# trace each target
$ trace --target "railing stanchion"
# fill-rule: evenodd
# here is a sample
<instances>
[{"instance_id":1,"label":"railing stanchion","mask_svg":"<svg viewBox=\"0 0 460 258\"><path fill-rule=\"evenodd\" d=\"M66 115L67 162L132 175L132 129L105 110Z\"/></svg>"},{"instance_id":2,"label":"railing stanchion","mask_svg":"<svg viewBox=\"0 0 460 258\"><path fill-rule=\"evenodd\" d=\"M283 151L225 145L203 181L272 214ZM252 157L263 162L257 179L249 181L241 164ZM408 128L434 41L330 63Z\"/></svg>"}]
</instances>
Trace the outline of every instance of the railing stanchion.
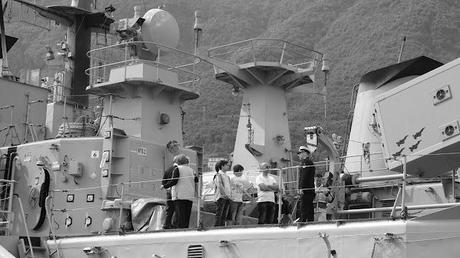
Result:
<instances>
[{"instance_id":1,"label":"railing stanchion","mask_svg":"<svg viewBox=\"0 0 460 258\"><path fill-rule=\"evenodd\" d=\"M118 224L118 228L123 231L122 224L123 205L124 186L124 183L121 183L121 191L120 202L119 219Z\"/></svg>"},{"instance_id":2,"label":"railing stanchion","mask_svg":"<svg viewBox=\"0 0 460 258\"><path fill-rule=\"evenodd\" d=\"M32 258L34 258L35 257L29 232L27 222L24 211L22 202L20 197L16 197L18 198L19 205L21 210L21 216L23 220L27 239L28 240L29 248Z\"/></svg>"},{"instance_id":3,"label":"railing stanchion","mask_svg":"<svg viewBox=\"0 0 460 258\"><path fill-rule=\"evenodd\" d=\"M456 169L452 170L452 193L451 202L456 202L455 191L455 182L456 170L454 170Z\"/></svg>"},{"instance_id":4,"label":"railing stanchion","mask_svg":"<svg viewBox=\"0 0 460 258\"><path fill-rule=\"evenodd\" d=\"M278 197L278 204L277 202L278 208L278 215L277 213L278 219L278 224L282 223L281 222L282 206L283 186L282 170L278 169L279 186Z\"/></svg>"},{"instance_id":5,"label":"railing stanchion","mask_svg":"<svg viewBox=\"0 0 460 258\"><path fill-rule=\"evenodd\" d=\"M278 63L282 64L283 63L284 55L286 47L286 42L284 42L283 45L282 51L280 59L280 62Z\"/></svg>"},{"instance_id":6,"label":"railing stanchion","mask_svg":"<svg viewBox=\"0 0 460 258\"><path fill-rule=\"evenodd\" d=\"M126 72L127 74L127 65L126 65L128 57L128 50L129 52L128 47L129 47L128 43L125 43L124 59L124 64L125 62L124 69L124 80L126 81L127 76Z\"/></svg>"},{"instance_id":7,"label":"railing stanchion","mask_svg":"<svg viewBox=\"0 0 460 258\"><path fill-rule=\"evenodd\" d=\"M156 77L157 81L160 81L159 74L159 70L160 56L161 52L160 54L160 48L158 48L157 51L157 62Z\"/></svg>"},{"instance_id":8,"label":"railing stanchion","mask_svg":"<svg viewBox=\"0 0 460 258\"><path fill-rule=\"evenodd\" d=\"M401 195L402 193L401 200L401 218L404 219L407 217L407 208L405 205L405 200L406 186L407 168L407 156L404 155L403 158L403 171L402 186Z\"/></svg>"},{"instance_id":9,"label":"railing stanchion","mask_svg":"<svg viewBox=\"0 0 460 258\"><path fill-rule=\"evenodd\" d=\"M52 237L54 242L57 255L58 258L61 258L61 256L58 243L57 242L56 235L52 226L52 221L51 217L53 216L51 213L52 211L50 203L52 198L51 196L47 196L45 200L46 213L50 229L50 233ZM52 256L51 254L50 257Z\"/></svg>"},{"instance_id":10,"label":"railing stanchion","mask_svg":"<svg viewBox=\"0 0 460 258\"><path fill-rule=\"evenodd\" d=\"M254 40L252 40L251 43L251 48L252 54L254 65L256 65L255 48L254 50Z\"/></svg>"},{"instance_id":11,"label":"railing stanchion","mask_svg":"<svg viewBox=\"0 0 460 258\"><path fill-rule=\"evenodd\" d=\"M394 218L395 216L395 214L397 206L398 201L401 194L402 188L403 187L399 187L397 195L395 200L394 203L393 207L390 214L390 218Z\"/></svg>"},{"instance_id":12,"label":"railing stanchion","mask_svg":"<svg viewBox=\"0 0 460 258\"><path fill-rule=\"evenodd\" d=\"M200 173L198 177L197 194L197 228L200 228L201 218L201 200L202 178L202 174Z\"/></svg>"}]
</instances>

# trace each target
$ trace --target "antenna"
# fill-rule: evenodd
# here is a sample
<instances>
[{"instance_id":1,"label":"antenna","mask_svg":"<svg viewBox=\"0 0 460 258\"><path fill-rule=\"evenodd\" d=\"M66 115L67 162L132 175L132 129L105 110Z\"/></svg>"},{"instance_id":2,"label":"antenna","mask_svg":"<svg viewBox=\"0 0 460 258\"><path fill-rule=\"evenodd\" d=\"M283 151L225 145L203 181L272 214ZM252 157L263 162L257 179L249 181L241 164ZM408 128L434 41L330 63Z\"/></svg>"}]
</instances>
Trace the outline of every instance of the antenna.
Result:
<instances>
[{"instance_id":1,"label":"antenna","mask_svg":"<svg viewBox=\"0 0 460 258\"><path fill-rule=\"evenodd\" d=\"M324 86L322 91L324 106L324 126L326 126L327 114L327 90L326 85L327 87L327 81L328 75L330 71L329 63L327 57L326 59L326 55L323 55L322 62L322 66L321 70L324 74Z\"/></svg>"},{"instance_id":2,"label":"antenna","mask_svg":"<svg viewBox=\"0 0 460 258\"><path fill-rule=\"evenodd\" d=\"M195 47L194 51L195 56L197 54L197 50L199 46L200 38L202 32L203 26L202 22L201 21L201 12L198 10L196 10L195 13L194 29L195 35Z\"/></svg>"},{"instance_id":3,"label":"antenna","mask_svg":"<svg viewBox=\"0 0 460 258\"><path fill-rule=\"evenodd\" d=\"M398 60L397 63L400 63L401 61L402 56L404 49L406 41L406 36L404 36L402 41L400 51L398 56Z\"/></svg>"},{"instance_id":4,"label":"antenna","mask_svg":"<svg viewBox=\"0 0 460 258\"><path fill-rule=\"evenodd\" d=\"M194 51L194 55L197 56L198 52L199 45L203 28L203 26L201 20L201 12L198 10L196 10L194 16L195 14L195 18L194 25L193 29L195 33ZM196 66L200 61L200 59L196 57L193 63L192 72L195 72L196 70ZM193 82L193 87L195 88L196 81Z\"/></svg>"},{"instance_id":5,"label":"antenna","mask_svg":"<svg viewBox=\"0 0 460 258\"><path fill-rule=\"evenodd\" d=\"M30 97L27 93L26 97L27 101L26 116L25 129L24 138L23 142L26 143L28 142L28 137L30 134L32 141L33 142L34 142L38 140L38 136L35 127L42 127L42 125L38 124L34 124L29 121L31 108L32 105L38 103L43 103L44 101L45 100L41 99L30 101Z\"/></svg>"}]
</instances>

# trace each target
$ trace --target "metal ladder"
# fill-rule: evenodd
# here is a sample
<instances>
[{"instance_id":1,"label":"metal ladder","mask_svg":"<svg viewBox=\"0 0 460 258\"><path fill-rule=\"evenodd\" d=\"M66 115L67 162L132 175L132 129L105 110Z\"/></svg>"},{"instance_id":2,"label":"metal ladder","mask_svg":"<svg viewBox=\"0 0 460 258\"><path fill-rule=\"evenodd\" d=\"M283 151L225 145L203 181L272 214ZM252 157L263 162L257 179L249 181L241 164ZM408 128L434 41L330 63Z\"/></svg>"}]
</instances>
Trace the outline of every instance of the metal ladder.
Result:
<instances>
[{"instance_id":1,"label":"metal ladder","mask_svg":"<svg viewBox=\"0 0 460 258\"><path fill-rule=\"evenodd\" d=\"M5 179L0 179L0 235L5 236L9 236L11 232L11 223L14 215L12 210L13 208L14 188L15 180L14 181L16 168L15 160L17 159L15 150L7 154L0 156L0 162L1 166L0 172L2 172ZM29 244L28 244L28 248L24 245L23 249L25 254L29 257L35 258L33 247ZM18 201L23 221L26 221L21 199L18 196ZM31 241L29 233L27 229L27 225L25 224L26 231L28 243L32 242Z\"/></svg>"},{"instance_id":2,"label":"metal ladder","mask_svg":"<svg viewBox=\"0 0 460 258\"><path fill-rule=\"evenodd\" d=\"M7 173L11 170L11 174L8 177L8 179L0 179L0 234L6 236L10 235L10 226L12 211L13 200L14 186L15 181L14 180L15 167L12 159L14 159L15 153L9 153L9 160L8 156L4 155L0 158L0 162L3 166L1 170L2 172ZM8 172L6 168L7 167L8 159L11 167Z\"/></svg>"}]
</instances>

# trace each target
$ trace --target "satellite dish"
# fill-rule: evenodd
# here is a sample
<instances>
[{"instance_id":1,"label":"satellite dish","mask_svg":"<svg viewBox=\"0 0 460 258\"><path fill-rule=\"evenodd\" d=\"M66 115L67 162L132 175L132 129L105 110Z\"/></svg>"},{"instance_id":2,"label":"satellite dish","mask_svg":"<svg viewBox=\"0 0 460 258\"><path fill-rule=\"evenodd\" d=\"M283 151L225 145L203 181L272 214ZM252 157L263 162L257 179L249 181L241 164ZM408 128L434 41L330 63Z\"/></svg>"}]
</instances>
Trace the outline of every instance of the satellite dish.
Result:
<instances>
[{"instance_id":1,"label":"satellite dish","mask_svg":"<svg viewBox=\"0 0 460 258\"><path fill-rule=\"evenodd\" d=\"M176 48L178 44L179 40L179 27L177 22L175 18L168 12L164 10L160 9L151 9L147 11L143 17L144 21L141 27L141 32L143 40L156 43L172 48ZM156 45L150 44L146 44L147 48L155 55L158 50ZM167 50L166 48L161 50Z\"/></svg>"}]
</instances>

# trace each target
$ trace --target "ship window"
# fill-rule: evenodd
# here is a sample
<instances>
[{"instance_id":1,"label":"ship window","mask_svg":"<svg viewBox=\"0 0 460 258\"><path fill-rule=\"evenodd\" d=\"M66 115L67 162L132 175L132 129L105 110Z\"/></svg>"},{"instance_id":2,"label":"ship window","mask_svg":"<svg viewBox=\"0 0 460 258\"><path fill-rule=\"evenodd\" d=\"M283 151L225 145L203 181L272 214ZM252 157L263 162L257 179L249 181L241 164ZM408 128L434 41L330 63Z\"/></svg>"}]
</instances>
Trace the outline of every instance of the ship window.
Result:
<instances>
[{"instance_id":1,"label":"ship window","mask_svg":"<svg viewBox=\"0 0 460 258\"><path fill-rule=\"evenodd\" d=\"M204 249L202 245L191 245L188 247L188 251L187 258L204 258Z\"/></svg>"}]
</instances>

